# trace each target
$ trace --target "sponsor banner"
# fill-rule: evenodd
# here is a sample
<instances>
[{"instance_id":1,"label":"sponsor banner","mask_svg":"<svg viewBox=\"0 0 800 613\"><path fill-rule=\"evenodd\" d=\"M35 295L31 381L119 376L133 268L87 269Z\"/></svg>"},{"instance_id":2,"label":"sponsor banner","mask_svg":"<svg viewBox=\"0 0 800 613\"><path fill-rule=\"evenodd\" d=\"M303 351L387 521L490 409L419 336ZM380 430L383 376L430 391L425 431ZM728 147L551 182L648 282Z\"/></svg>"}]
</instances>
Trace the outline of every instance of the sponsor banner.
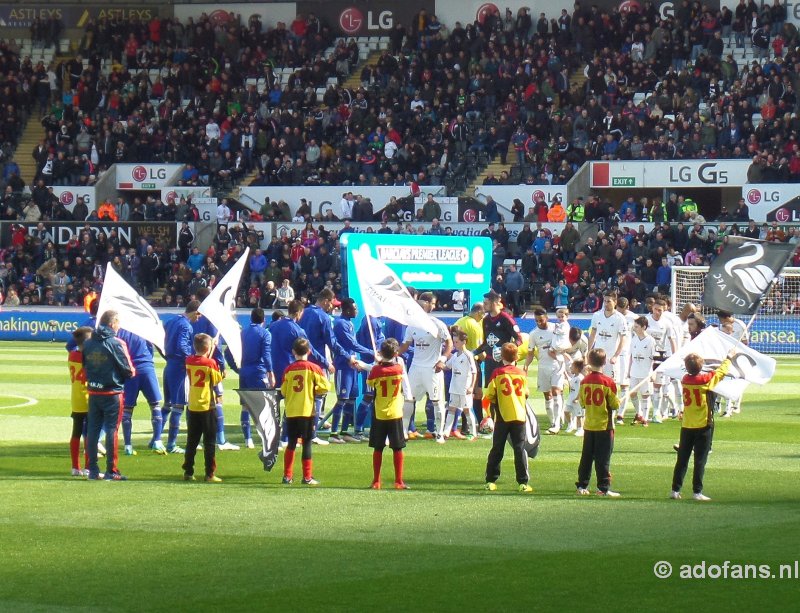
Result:
<instances>
[{"instance_id":1,"label":"sponsor banner","mask_svg":"<svg viewBox=\"0 0 800 613\"><path fill-rule=\"evenodd\" d=\"M121 245L127 247L137 245L141 237L147 237L170 247L177 245L177 231L180 225L172 222L42 222L46 231L45 241L52 241L56 247L61 247L66 245L73 236L80 240L82 232L88 227L95 237L102 233L108 237L115 229ZM13 226L22 226L33 236L39 224L27 222L3 222L0 226L0 244L9 245Z\"/></svg>"},{"instance_id":2,"label":"sponsor banner","mask_svg":"<svg viewBox=\"0 0 800 613\"><path fill-rule=\"evenodd\" d=\"M716 187L735 187L743 185L746 181L747 170L750 165L750 160L676 160L672 161L627 161L591 162L591 188L661 188Z\"/></svg>"},{"instance_id":3,"label":"sponsor banner","mask_svg":"<svg viewBox=\"0 0 800 613\"><path fill-rule=\"evenodd\" d=\"M295 2L255 2L253 3L183 3L174 5L174 15L185 23L189 16L196 21L198 16L204 13L208 15L214 25L225 25L238 15L245 26L252 15L258 15L263 25L267 27L274 27L278 22L282 22L289 26L297 14L297 6Z\"/></svg>"},{"instance_id":4,"label":"sponsor banner","mask_svg":"<svg viewBox=\"0 0 800 613\"><path fill-rule=\"evenodd\" d=\"M62 22L63 28L83 28L91 20L97 20L101 18L113 19L125 21L136 18L140 21L149 22L153 17L166 16L166 6L156 5L132 5L122 4L110 6L89 6L77 4L73 5L31 2L12 5L0 5L0 26L19 28L29 28L36 18L45 21L54 18Z\"/></svg>"},{"instance_id":5,"label":"sponsor banner","mask_svg":"<svg viewBox=\"0 0 800 613\"><path fill-rule=\"evenodd\" d=\"M490 14L499 14L503 18L506 8L511 9L514 18L521 7L529 7L534 30L540 13L545 12L547 19L556 18L560 15L561 8L566 8L571 16L573 12L572 3L554 5L539 1L533 2L522 0L512 0L508 2L486 2L482 0L437 0L435 10L437 16L442 23L452 28L456 22L461 22L463 26L476 21L483 23ZM597 6L602 10L610 10L617 9L621 12L626 12L637 6L641 8L645 0L598 0L590 4ZM665 17L674 15L675 6L679 4L679 0L655 0L652 4L658 8L660 14ZM720 0L711 0L707 5L712 8L720 9ZM730 3L731 10L735 9L735 3ZM588 10L589 4L584 4L584 8Z\"/></svg>"},{"instance_id":6,"label":"sponsor banner","mask_svg":"<svg viewBox=\"0 0 800 613\"><path fill-rule=\"evenodd\" d=\"M79 197L83 197L85 203L90 211L96 209L96 203L95 187L72 186L52 186L53 192L68 211L72 211Z\"/></svg>"},{"instance_id":7,"label":"sponsor banner","mask_svg":"<svg viewBox=\"0 0 800 613\"><path fill-rule=\"evenodd\" d=\"M522 202L526 213L538 200L543 200L549 205L557 199L566 207L567 189L565 185L552 186L548 185L535 186L521 185L501 185L499 186L479 186L475 188L475 199L465 198L459 199L458 221L467 222L484 221L483 211L475 206L475 200L485 203L488 196L492 196L498 206L499 211L504 220L512 220L511 207L515 198L519 198Z\"/></svg>"},{"instance_id":8,"label":"sponsor banner","mask_svg":"<svg viewBox=\"0 0 800 613\"><path fill-rule=\"evenodd\" d=\"M258 211L268 196L271 202L283 201L288 204L293 217L299 208L301 197L306 199L314 216L324 216L330 209L337 218L341 216L341 201L344 194L348 192L368 198L372 201L374 217L379 221L383 210L389 203L393 195L399 202L399 214L404 221L413 221L416 209L421 208L428 194L432 194L440 204L449 200L444 197L445 190L444 186L420 186L421 193L415 200L411 195L411 189L407 186L365 186L315 186L311 187L295 186L282 187L278 186L256 187L242 187L239 201L253 210ZM449 217L445 221L455 221L456 205L449 209ZM446 212L443 205L443 218Z\"/></svg>"},{"instance_id":9,"label":"sponsor banner","mask_svg":"<svg viewBox=\"0 0 800 613\"><path fill-rule=\"evenodd\" d=\"M212 197L211 187L205 186L169 186L161 189L161 200L166 204L171 197L177 204L181 197L188 199L191 198L196 201L197 198L208 198Z\"/></svg>"},{"instance_id":10,"label":"sponsor banner","mask_svg":"<svg viewBox=\"0 0 800 613\"><path fill-rule=\"evenodd\" d=\"M742 187L742 196L749 208L750 218L757 222L776 221L780 223L800 222L800 184L747 184Z\"/></svg>"},{"instance_id":11,"label":"sponsor banner","mask_svg":"<svg viewBox=\"0 0 800 613\"><path fill-rule=\"evenodd\" d=\"M302 1L297 3L297 11L302 14L313 13L318 16L321 22L326 23L337 36L353 37L360 36L387 36L398 23L409 27L415 15L423 8L430 14L434 14L435 0L413 0L409 2L396 2L389 0L372 0L368 2L355 2L351 0L331 0L326 2L314 1Z\"/></svg>"},{"instance_id":12,"label":"sponsor banner","mask_svg":"<svg viewBox=\"0 0 800 613\"><path fill-rule=\"evenodd\" d=\"M184 166L178 164L115 164L116 174L116 185L118 190L150 190L154 191L170 185Z\"/></svg>"}]
</instances>

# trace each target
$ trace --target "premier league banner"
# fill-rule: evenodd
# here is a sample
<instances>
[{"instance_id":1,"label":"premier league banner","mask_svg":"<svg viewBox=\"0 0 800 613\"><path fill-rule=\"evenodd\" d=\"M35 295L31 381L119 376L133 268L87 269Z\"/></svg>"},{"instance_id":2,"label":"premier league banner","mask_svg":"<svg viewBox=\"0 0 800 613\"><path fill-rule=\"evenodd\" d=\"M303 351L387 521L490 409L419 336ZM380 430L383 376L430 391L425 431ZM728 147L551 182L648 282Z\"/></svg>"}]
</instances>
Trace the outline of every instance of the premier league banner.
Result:
<instances>
[{"instance_id":1,"label":"premier league banner","mask_svg":"<svg viewBox=\"0 0 800 613\"><path fill-rule=\"evenodd\" d=\"M705 278L703 301L705 306L734 313L751 315L757 312L762 299L773 281L788 262L795 250L795 244L767 242L736 236L729 236L727 245L722 252L714 261Z\"/></svg>"}]
</instances>

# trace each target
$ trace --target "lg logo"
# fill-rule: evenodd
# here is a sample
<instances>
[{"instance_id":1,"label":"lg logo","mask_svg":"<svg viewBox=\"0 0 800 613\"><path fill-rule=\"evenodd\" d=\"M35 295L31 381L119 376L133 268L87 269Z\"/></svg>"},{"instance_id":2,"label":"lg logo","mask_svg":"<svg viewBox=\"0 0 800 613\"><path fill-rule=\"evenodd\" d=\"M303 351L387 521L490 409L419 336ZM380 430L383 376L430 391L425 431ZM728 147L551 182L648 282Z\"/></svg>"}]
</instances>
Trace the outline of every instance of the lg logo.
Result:
<instances>
[{"instance_id":1,"label":"lg logo","mask_svg":"<svg viewBox=\"0 0 800 613\"><path fill-rule=\"evenodd\" d=\"M473 209L466 209L463 214L463 221L471 223L477 221L477 212Z\"/></svg>"},{"instance_id":2,"label":"lg logo","mask_svg":"<svg viewBox=\"0 0 800 613\"><path fill-rule=\"evenodd\" d=\"M491 3L485 3L478 8L476 15L476 20L482 25L488 16L496 14L499 14L499 9L495 4Z\"/></svg>"},{"instance_id":3,"label":"lg logo","mask_svg":"<svg viewBox=\"0 0 800 613\"><path fill-rule=\"evenodd\" d=\"M700 165L697 171L697 180L702 183L707 184L728 184L728 172L725 170L716 170L717 163L705 163ZM687 166L681 166L681 167L669 169L669 181L672 183L691 183L693 180L693 171L691 167Z\"/></svg>"},{"instance_id":4,"label":"lg logo","mask_svg":"<svg viewBox=\"0 0 800 613\"><path fill-rule=\"evenodd\" d=\"M147 177L147 169L143 166L136 166L132 169L132 173L131 175L134 181L140 182L144 181Z\"/></svg>"},{"instance_id":5,"label":"lg logo","mask_svg":"<svg viewBox=\"0 0 800 613\"><path fill-rule=\"evenodd\" d=\"M355 34L361 29L363 22L363 15L356 7L351 7L346 9L340 14L339 21L340 26L343 31L349 34Z\"/></svg>"},{"instance_id":6,"label":"lg logo","mask_svg":"<svg viewBox=\"0 0 800 613\"><path fill-rule=\"evenodd\" d=\"M65 191L60 194L59 198L59 202L67 207L73 203L74 199L73 193L69 191Z\"/></svg>"},{"instance_id":7,"label":"lg logo","mask_svg":"<svg viewBox=\"0 0 800 613\"><path fill-rule=\"evenodd\" d=\"M545 193L541 190L535 190L532 194L532 201L535 203L546 200L545 199Z\"/></svg>"},{"instance_id":8,"label":"lg logo","mask_svg":"<svg viewBox=\"0 0 800 613\"><path fill-rule=\"evenodd\" d=\"M754 205L759 203L761 199L761 194L759 190L755 189L750 189L746 196L747 200L750 204Z\"/></svg>"}]
</instances>

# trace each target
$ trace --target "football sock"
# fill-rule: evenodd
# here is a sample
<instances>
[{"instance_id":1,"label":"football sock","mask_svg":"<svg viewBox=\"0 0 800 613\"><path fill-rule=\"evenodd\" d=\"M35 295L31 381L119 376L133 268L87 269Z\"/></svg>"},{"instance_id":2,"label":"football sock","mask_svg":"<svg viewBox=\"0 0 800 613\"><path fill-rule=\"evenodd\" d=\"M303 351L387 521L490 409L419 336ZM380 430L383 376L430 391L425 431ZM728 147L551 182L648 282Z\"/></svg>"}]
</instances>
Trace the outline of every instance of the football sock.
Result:
<instances>
[{"instance_id":1,"label":"football sock","mask_svg":"<svg viewBox=\"0 0 800 613\"><path fill-rule=\"evenodd\" d=\"M80 438L76 437L72 437L70 440L70 453L72 465L72 469L80 469L80 462L79 458L80 452Z\"/></svg>"},{"instance_id":2,"label":"football sock","mask_svg":"<svg viewBox=\"0 0 800 613\"><path fill-rule=\"evenodd\" d=\"M382 461L382 451L375 450L373 453L373 482L380 482L381 467Z\"/></svg>"},{"instance_id":3,"label":"football sock","mask_svg":"<svg viewBox=\"0 0 800 613\"><path fill-rule=\"evenodd\" d=\"M660 420L661 414L661 390L659 389L654 393L652 397L653 405L653 419L659 418Z\"/></svg>"},{"instance_id":4,"label":"football sock","mask_svg":"<svg viewBox=\"0 0 800 613\"><path fill-rule=\"evenodd\" d=\"M559 394L554 394L552 398L553 402L553 413L554 417L553 428L560 429L563 416L563 409L562 396Z\"/></svg>"},{"instance_id":5,"label":"football sock","mask_svg":"<svg viewBox=\"0 0 800 613\"><path fill-rule=\"evenodd\" d=\"M555 418L553 410L553 401L552 397L545 400L545 406L547 415L551 425L551 426L555 423Z\"/></svg>"},{"instance_id":6,"label":"football sock","mask_svg":"<svg viewBox=\"0 0 800 613\"><path fill-rule=\"evenodd\" d=\"M435 407L437 410L438 424L439 430L436 431L440 435L449 435L450 431L445 429L445 423L447 412L447 408L444 400L436 401Z\"/></svg>"},{"instance_id":7,"label":"football sock","mask_svg":"<svg viewBox=\"0 0 800 613\"><path fill-rule=\"evenodd\" d=\"M372 399L364 397L358 406L355 418L355 432L363 432L367 417L370 412L372 404Z\"/></svg>"},{"instance_id":8,"label":"football sock","mask_svg":"<svg viewBox=\"0 0 800 613\"><path fill-rule=\"evenodd\" d=\"M620 396L619 394L620 401L620 406L618 410L617 415L619 418L623 418L627 407L628 399L627 393L627 389L620 388Z\"/></svg>"},{"instance_id":9,"label":"football sock","mask_svg":"<svg viewBox=\"0 0 800 613\"><path fill-rule=\"evenodd\" d=\"M333 412L332 419L331 434L336 434L339 430L339 425L341 421L344 403L338 400L334 407Z\"/></svg>"},{"instance_id":10,"label":"football sock","mask_svg":"<svg viewBox=\"0 0 800 613\"><path fill-rule=\"evenodd\" d=\"M394 450L393 455L394 466L395 472L395 483L402 483L403 481L404 455L402 450Z\"/></svg>"},{"instance_id":11,"label":"football sock","mask_svg":"<svg viewBox=\"0 0 800 613\"><path fill-rule=\"evenodd\" d=\"M151 408L151 422L153 433L153 437L151 443L161 440L163 429L163 415L164 415L162 407L157 405Z\"/></svg>"},{"instance_id":12,"label":"football sock","mask_svg":"<svg viewBox=\"0 0 800 613\"><path fill-rule=\"evenodd\" d=\"M284 450L284 477L290 480L293 476L293 465L295 453L295 450L288 448Z\"/></svg>"},{"instance_id":13,"label":"football sock","mask_svg":"<svg viewBox=\"0 0 800 613\"><path fill-rule=\"evenodd\" d=\"M651 409L650 396L646 397L642 397L640 401L640 411L645 421L650 421L650 407Z\"/></svg>"},{"instance_id":14,"label":"football sock","mask_svg":"<svg viewBox=\"0 0 800 613\"><path fill-rule=\"evenodd\" d=\"M241 429L244 437L246 441L252 438L250 416L249 411L245 410L241 410L240 419Z\"/></svg>"},{"instance_id":15,"label":"football sock","mask_svg":"<svg viewBox=\"0 0 800 613\"><path fill-rule=\"evenodd\" d=\"M124 445L131 445L132 425L132 416L133 408L124 407L123 411L121 423L123 434Z\"/></svg>"},{"instance_id":16,"label":"football sock","mask_svg":"<svg viewBox=\"0 0 800 613\"><path fill-rule=\"evenodd\" d=\"M348 400L350 401L345 402L343 406L342 418L341 433L347 432L354 419L355 402L352 400Z\"/></svg>"},{"instance_id":17,"label":"football sock","mask_svg":"<svg viewBox=\"0 0 800 613\"><path fill-rule=\"evenodd\" d=\"M468 409L463 412L466 417L467 425L469 433L474 437L477 436L477 426L475 417L472 411Z\"/></svg>"},{"instance_id":18,"label":"football sock","mask_svg":"<svg viewBox=\"0 0 800 613\"><path fill-rule=\"evenodd\" d=\"M183 412L183 406L173 406L170 413L168 431L168 439L167 448L170 449L175 447L180 428L181 417Z\"/></svg>"},{"instance_id":19,"label":"football sock","mask_svg":"<svg viewBox=\"0 0 800 613\"><path fill-rule=\"evenodd\" d=\"M413 401L405 400L403 407L403 416L404 432L416 432L416 427L414 423L414 418L415 404Z\"/></svg>"},{"instance_id":20,"label":"football sock","mask_svg":"<svg viewBox=\"0 0 800 613\"><path fill-rule=\"evenodd\" d=\"M464 424L461 424L461 420L463 413L463 411L459 409L456 409L452 426L448 428L446 425L445 430L445 434L448 435L453 431L457 430L459 426Z\"/></svg>"},{"instance_id":21,"label":"football sock","mask_svg":"<svg viewBox=\"0 0 800 613\"><path fill-rule=\"evenodd\" d=\"M426 425L427 431L432 433L436 430L434 405L432 401L428 398L425 404L426 420Z\"/></svg>"},{"instance_id":22,"label":"football sock","mask_svg":"<svg viewBox=\"0 0 800 613\"><path fill-rule=\"evenodd\" d=\"M446 415L443 432L445 435L449 436L453 429L456 421L455 419L456 415L453 411L448 411Z\"/></svg>"},{"instance_id":23,"label":"football sock","mask_svg":"<svg viewBox=\"0 0 800 613\"><path fill-rule=\"evenodd\" d=\"M474 419L479 423L483 418L482 398L473 397L472 411Z\"/></svg>"},{"instance_id":24,"label":"football sock","mask_svg":"<svg viewBox=\"0 0 800 613\"><path fill-rule=\"evenodd\" d=\"M221 403L217 403L215 406L215 410L217 421L217 425L216 440L217 444L223 444L226 442L224 428L224 414L223 407Z\"/></svg>"},{"instance_id":25,"label":"football sock","mask_svg":"<svg viewBox=\"0 0 800 613\"><path fill-rule=\"evenodd\" d=\"M308 480L312 479L313 467L313 459L303 459L302 461L303 479Z\"/></svg>"}]
</instances>

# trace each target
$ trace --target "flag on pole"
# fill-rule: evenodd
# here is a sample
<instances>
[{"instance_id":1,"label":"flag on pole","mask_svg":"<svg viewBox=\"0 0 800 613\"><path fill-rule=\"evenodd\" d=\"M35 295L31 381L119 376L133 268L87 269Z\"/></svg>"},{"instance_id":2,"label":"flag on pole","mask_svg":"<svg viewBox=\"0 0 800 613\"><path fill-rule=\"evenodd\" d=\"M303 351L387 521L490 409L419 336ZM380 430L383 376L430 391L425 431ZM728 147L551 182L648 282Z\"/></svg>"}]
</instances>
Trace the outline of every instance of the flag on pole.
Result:
<instances>
[{"instance_id":1,"label":"flag on pole","mask_svg":"<svg viewBox=\"0 0 800 613\"><path fill-rule=\"evenodd\" d=\"M280 418L278 394L277 390L254 389L246 390L236 389L244 406L252 417L262 442L262 449L259 453L259 458L263 463L265 471L270 472L277 461L280 444Z\"/></svg>"},{"instance_id":2,"label":"flag on pole","mask_svg":"<svg viewBox=\"0 0 800 613\"><path fill-rule=\"evenodd\" d=\"M751 315L757 312L761 301L773 281L794 254L795 244L768 242L737 236L729 236L727 245L712 263L705 278L703 301L704 305L717 309L734 313Z\"/></svg>"},{"instance_id":3,"label":"flag on pole","mask_svg":"<svg viewBox=\"0 0 800 613\"><path fill-rule=\"evenodd\" d=\"M114 310L119 313L120 327L145 339L164 352L165 334L163 325L158 315L150 304L129 284L112 267L108 262L97 313L98 323L103 313L109 310Z\"/></svg>"},{"instance_id":4,"label":"flag on pole","mask_svg":"<svg viewBox=\"0 0 800 613\"><path fill-rule=\"evenodd\" d=\"M396 273L390 269L387 265L373 257L367 251L353 250L352 255L356 273L360 283L360 288L363 305L367 314L374 317L385 316L402 324L422 329L434 336L438 336L438 330L431 318L411 296L406 287Z\"/></svg>"},{"instance_id":5,"label":"flag on pole","mask_svg":"<svg viewBox=\"0 0 800 613\"><path fill-rule=\"evenodd\" d=\"M666 359L655 371L679 380L686 374L684 363L685 356L691 353L697 353L705 359L705 370L715 370L725 358L731 349L735 347L737 351L732 360L732 366L726 376L714 389L714 393L733 400L740 397L749 383L766 384L774 374L777 363L774 359L758 352L738 341L736 337L724 333L715 327L708 327L689 343L685 345L675 354Z\"/></svg>"},{"instance_id":6,"label":"flag on pole","mask_svg":"<svg viewBox=\"0 0 800 613\"><path fill-rule=\"evenodd\" d=\"M217 329L224 340L237 366L241 364L242 351L241 338L241 330L235 314L236 296L244 268L248 258L249 248L247 248L231 269L226 273L200 305L199 312L209 320Z\"/></svg>"}]
</instances>

